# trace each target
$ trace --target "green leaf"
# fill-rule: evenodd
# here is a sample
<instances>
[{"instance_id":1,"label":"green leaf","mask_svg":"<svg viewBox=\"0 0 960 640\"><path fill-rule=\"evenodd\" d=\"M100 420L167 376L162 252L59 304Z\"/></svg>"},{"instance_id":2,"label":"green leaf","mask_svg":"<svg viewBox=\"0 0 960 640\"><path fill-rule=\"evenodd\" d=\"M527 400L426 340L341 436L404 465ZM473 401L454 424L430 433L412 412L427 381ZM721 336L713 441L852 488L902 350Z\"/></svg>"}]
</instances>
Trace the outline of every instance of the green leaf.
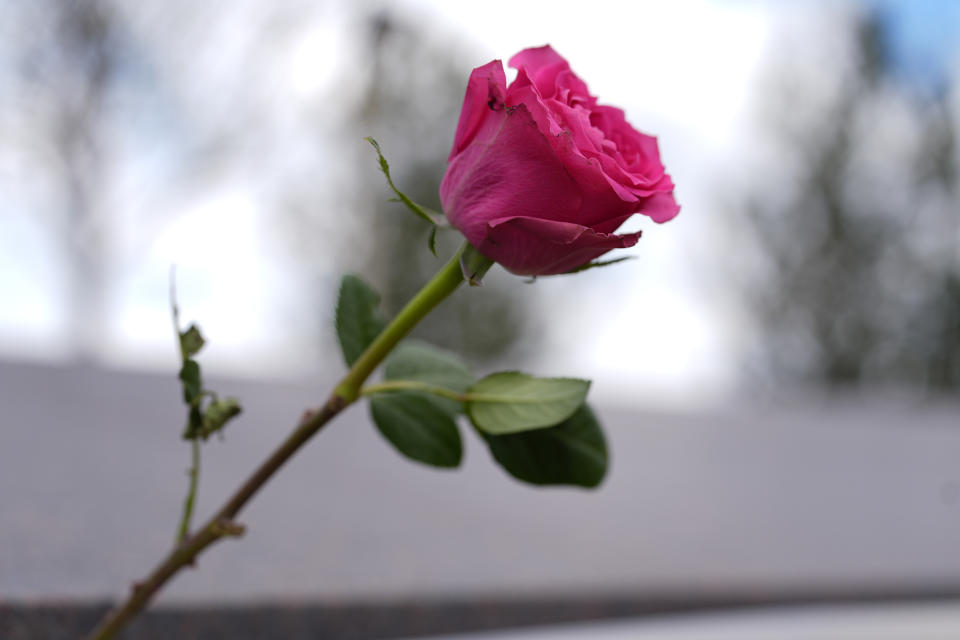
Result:
<instances>
[{"instance_id":1,"label":"green leaf","mask_svg":"<svg viewBox=\"0 0 960 640\"><path fill-rule=\"evenodd\" d=\"M199 430L199 436L205 440L211 435L221 430L226 424L229 421L241 413L242 409L238 401L235 398L230 397L222 399L218 398L211 402L203 414L201 426Z\"/></svg>"},{"instance_id":2,"label":"green leaf","mask_svg":"<svg viewBox=\"0 0 960 640\"><path fill-rule=\"evenodd\" d=\"M440 467L456 467L461 463L463 449L460 434L453 418L424 395L416 392L398 392L372 396L370 402L371 415L380 433L405 456L423 463Z\"/></svg>"},{"instance_id":3,"label":"green leaf","mask_svg":"<svg viewBox=\"0 0 960 640\"><path fill-rule=\"evenodd\" d=\"M197 362L191 359L186 359L179 373L178 377L182 381L184 402L189 405L194 406L198 403L203 393L203 389L200 368Z\"/></svg>"},{"instance_id":4,"label":"green leaf","mask_svg":"<svg viewBox=\"0 0 960 640\"><path fill-rule=\"evenodd\" d=\"M180 344L184 359L188 359L197 354L205 344L205 340L196 324L191 324L186 331L180 332Z\"/></svg>"},{"instance_id":5,"label":"green leaf","mask_svg":"<svg viewBox=\"0 0 960 640\"><path fill-rule=\"evenodd\" d=\"M436 242L437 230L438 228L435 224L431 229L428 238L428 247L432 254L436 257L438 257Z\"/></svg>"},{"instance_id":6,"label":"green leaf","mask_svg":"<svg viewBox=\"0 0 960 640\"><path fill-rule=\"evenodd\" d=\"M418 204L413 201L396 187L392 180L390 173L389 165L383 154L379 145L373 137L367 137L364 139L371 144L377 153L380 167L385 176L389 186L396 195L396 199L404 204L415 214L427 222L433 225L443 225L445 222L443 215L429 208Z\"/></svg>"},{"instance_id":7,"label":"green leaf","mask_svg":"<svg viewBox=\"0 0 960 640\"><path fill-rule=\"evenodd\" d=\"M373 288L357 276L347 275L342 278L335 316L337 334L347 366L352 366L387 324L378 310L380 296Z\"/></svg>"},{"instance_id":8,"label":"green leaf","mask_svg":"<svg viewBox=\"0 0 960 640\"><path fill-rule=\"evenodd\" d=\"M558 424L573 414L583 404L591 381L571 378L537 378L521 372L502 372L492 374L480 380L467 390L466 411L471 420L479 430L496 435L549 427Z\"/></svg>"},{"instance_id":9,"label":"green leaf","mask_svg":"<svg viewBox=\"0 0 960 640\"><path fill-rule=\"evenodd\" d=\"M385 361L384 376L386 380L413 380L445 388L463 394L474 382L474 376L462 361L453 353L421 341L407 340L398 345ZM433 395L427 395L428 400L451 416L455 416L462 412L462 404L454 400Z\"/></svg>"},{"instance_id":10,"label":"green leaf","mask_svg":"<svg viewBox=\"0 0 960 640\"><path fill-rule=\"evenodd\" d=\"M464 278L470 286L482 286L482 279L486 273L495 262L482 254L469 243L465 248L460 257L460 265Z\"/></svg>"},{"instance_id":11,"label":"green leaf","mask_svg":"<svg viewBox=\"0 0 960 640\"><path fill-rule=\"evenodd\" d=\"M590 488L598 486L604 478L608 465L607 447L601 427L594 414L587 404L583 404L573 415L558 425L545 429L495 436L482 433L494 458L506 471L519 480L538 485L572 485Z\"/></svg>"},{"instance_id":12,"label":"green leaf","mask_svg":"<svg viewBox=\"0 0 960 640\"><path fill-rule=\"evenodd\" d=\"M181 437L186 440L192 440L198 437L202 428L203 415L198 404L196 405L189 406L187 423Z\"/></svg>"},{"instance_id":13,"label":"green leaf","mask_svg":"<svg viewBox=\"0 0 960 640\"><path fill-rule=\"evenodd\" d=\"M405 340L395 348L385 361L384 377L389 380L405 379L425 382L461 393L465 392L474 382L474 376L458 356L449 351L418 340Z\"/></svg>"},{"instance_id":14,"label":"green leaf","mask_svg":"<svg viewBox=\"0 0 960 640\"><path fill-rule=\"evenodd\" d=\"M597 261L589 262L585 264L564 273L567 274L573 274L599 267L604 267L619 263L628 260L636 259L636 256L625 256L619 258L602 261Z\"/></svg>"}]
</instances>

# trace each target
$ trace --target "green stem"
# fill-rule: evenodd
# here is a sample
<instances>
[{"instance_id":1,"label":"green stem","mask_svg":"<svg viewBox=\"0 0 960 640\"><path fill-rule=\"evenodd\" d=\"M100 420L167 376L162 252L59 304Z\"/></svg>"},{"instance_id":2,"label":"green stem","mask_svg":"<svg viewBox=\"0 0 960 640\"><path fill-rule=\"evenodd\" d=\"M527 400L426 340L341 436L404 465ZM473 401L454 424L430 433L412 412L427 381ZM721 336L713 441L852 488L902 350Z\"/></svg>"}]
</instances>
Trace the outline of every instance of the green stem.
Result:
<instances>
[{"instance_id":1,"label":"green stem","mask_svg":"<svg viewBox=\"0 0 960 640\"><path fill-rule=\"evenodd\" d=\"M175 333L175 338L181 357L181 365L187 358L186 354L183 348L183 343L180 331L179 310L177 302L175 274L175 266L171 264L169 275L169 302L171 310L172 320Z\"/></svg>"},{"instance_id":2,"label":"green stem","mask_svg":"<svg viewBox=\"0 0 960 640\"><path fill-rule=\"evenodd\" d=\"M334 392L323 406L305 415L294 430L268 458L259 466L210 519L192 535L187 535L143 581L135 583L128 598L105 616L88 636L88 640L106 640L113 637L146 606L155 594L184 567L193 565L197 556L208 547L222 538L241 535L244 528L235 522L236 516L271 477L314 435L328 422L359 397L362 384L399 341L431 310L457 288L464 279L459 260L463 247L407 305L368 348L336 387Z\"/></svg>"},{"instance_id":3,"label":"green stem","mask_svg":"<svg viewBox=\"0 0 960 640\"><path fill-rule=\"evenodd\" d=\"M184 502L184 507L176 539L177 544L182 543L188 536L190 523L192 516L199 479L200 467L200 441L195 436L192 440L192 464L188 472L189 478L188 492ZM169 277L169 295L172 319L175 335L176 343L179 349L182 367L186 362L188 357L183 345L183 339L180 328L179 311L176 293L175 266L171 265Z\"/></svg>"},{"instance_id":4,"label":"green stem","mask_svg":"<svg viewBox=\"0 0 960 640\"><path fill-rule=\"evenodd\" d=\"M183 512L176 540L178 544L182 543L187 537L189 533L190 522L192 518L197 490L200 470L200 441L199 437L195 437L191 440L192 450L192 463L189 473L189 486L188 493L185 499Z\"/></svg>"},{"instance_id":5,"label":"green stem","mask_svg":"<svg viewBox=\"0 0 960 640\"><path fill-rule=\"evenodd\" d=\"M447 297L463 282L463 274L460 262L460 256L469 245L465 244L437 274L419 291L382 332L354 364L352 368L335 389L333 394L341 398L349 404L356 400L364 382L401 339L405 337L422 318Z\"/></svg>"},{"instance_id":6,"label":"green stem","mask_svg":"<svg viewBox=\"0 0 960 640\"><path fill-rule=\"evenodd\" d=\"M447 398L460 402L464 402L468 398L467 394L460 393L446 388L418 381L408 380L391 380L363 387L360 392L361 397L385 392L410 390L411 391L420 391Z\"/></svg>"},{"instance_id":7,"label":"green stem","mask_svg":"<svg viewBox=\"0 0 960 640\"><path fill-rule=\"evenodd\" d=\"M366 386L361 389L360 396L366 396L397 391L419 391L447 398L459 402L527 404L538 404L555 399L565 398L565 394L556 396L540 395L526 397L512 394L469 393L469 392L460 393L447 388L415 380L390 380Z\"/></svg>"}]
</instances>

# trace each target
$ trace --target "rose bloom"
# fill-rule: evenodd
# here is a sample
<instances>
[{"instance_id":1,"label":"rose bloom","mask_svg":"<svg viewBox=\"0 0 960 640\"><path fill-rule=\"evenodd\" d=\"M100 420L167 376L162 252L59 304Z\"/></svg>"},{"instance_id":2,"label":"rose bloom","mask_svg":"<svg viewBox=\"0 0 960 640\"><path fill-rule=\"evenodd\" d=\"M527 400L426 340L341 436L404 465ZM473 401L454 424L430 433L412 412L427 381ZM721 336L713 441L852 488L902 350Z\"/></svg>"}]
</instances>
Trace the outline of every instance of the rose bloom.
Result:
<instances>
[{"instance_id":1,"label":"rose bloom","mask_svg":"<svg viewBox=\"0 0 960 640\"><path fill-rule=\"evenodd\" d=\"M660 223L672 219L680 210L672 195L674 184L661 163L656 138L636 131L618 108L598 104L583 81L574 74L566 61L549 46L523 50L508 62L519 73L508 88L502 64L498 59L474 70L470 76L448 167L440 188L441 201L448 220L481 253L516 274L536 276L563 273L578 268L610 250L635 245L641 233L614 235L615 230L634 213L641 213Z\"/></svg>"}]
</instances>

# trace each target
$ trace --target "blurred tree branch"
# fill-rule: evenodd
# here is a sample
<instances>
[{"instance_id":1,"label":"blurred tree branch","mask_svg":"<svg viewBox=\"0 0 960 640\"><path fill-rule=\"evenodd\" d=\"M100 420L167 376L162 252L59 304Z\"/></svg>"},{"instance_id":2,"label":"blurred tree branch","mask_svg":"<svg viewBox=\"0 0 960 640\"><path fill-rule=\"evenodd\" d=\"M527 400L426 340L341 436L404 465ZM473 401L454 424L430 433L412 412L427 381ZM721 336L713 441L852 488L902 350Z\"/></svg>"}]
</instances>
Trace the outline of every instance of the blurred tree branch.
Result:
<instances>
[{"instance_id":1,"label":"blurred tree branch","mask_svg":"<svg viewBox=\"0 0 960 640\"><path fill-rule=\"evenodd\" d=\"M846 35L853 64L837 64L806 77L793 62L770 68L775 80L768 85L770 130L785 175L756 180L743 208L757 247L769 271L751 273L746 296L761 328L763 370L781 381L800 381L827 389L889 384L940 391L960 389L960 296L957 245L960 199L957 189L956 126L944 95L917 96L894 81L881 16L866 13L850 23Z\"/></svg>"}]
</instances>

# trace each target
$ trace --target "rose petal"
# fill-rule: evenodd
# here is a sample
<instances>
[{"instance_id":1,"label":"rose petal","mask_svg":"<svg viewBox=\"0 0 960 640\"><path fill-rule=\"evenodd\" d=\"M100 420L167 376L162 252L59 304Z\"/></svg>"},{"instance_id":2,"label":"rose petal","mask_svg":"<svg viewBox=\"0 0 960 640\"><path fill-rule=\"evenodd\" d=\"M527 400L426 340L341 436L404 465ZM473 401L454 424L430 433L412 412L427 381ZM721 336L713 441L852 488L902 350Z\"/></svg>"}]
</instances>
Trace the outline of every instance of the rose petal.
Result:
<instances>
[{"instance_id":1,"label":"rose petal","mask_svg":"<svg viewBox=\"0 0 960 640\"><path fill-rule=\"evenodd\" d=\"M606 137L617 143L617 153L608 155L605 170L614 178L624 184L643 188L656 184L666 173L661 161L656 138L639 132L630 125L621 109L600 104L591 111L590 122L602 131Z\"/></svg>"},{"instance_id":2,"label":"rose petal","mask_svg":"<svg viewBox=\"0 0 960 640\"><path fill-rule=\"evenodd\" d=\"M674 218L680 212L680 207L677 203L672 192L666 193L656 193L645 199L639 212L650 217L654 222L661 223L666 222Z\"/></svg>"},{"instance_id":3,"label":"rose petal","mask_svg":"<svg viewBox=\"0 0 960 640\"><path fill-rule=\"evenodd\" d=\"M614 231L635 212L646 215L660 223L675 217L680 209L672 195L673 182L661 163L656 139L632 128L621 109L596 104L585 83L570 70L568 63L549 46L520 51L509 63L518 69L517 79L507 88L499 60L474 70L471 75L450 161L439 192L447 217L478 249L513 272L526 275L546 275L567 272L614 248L634 245L640 233L617 236Z\"/></svg>"},{"instance_id":4,"label":"rose petal","mask_svg":"<svg viewBox=\"0 0 960 640\"><path fill-rule=\"evenodd\" d=\"M468 81L464 102L460 116L452 150L448 160L458 153L470 143L484 119L491 110L502 109L505 103L506 87L505 73L501 61L495 60L473 70Z\"/></svg>"},{"instance_id":5,"label":"rose petal","mask_svg":"<svg viewBox=\"0 0 960 640\"><path fill-rule=\"evenodd\" d=\"M487 236L479 245L475 245L480 252L497 262L513 273L520 275L550 275L568 272L616 248L624 248L634 246L640 237L640 232L621 235L599 233L585 226L543 219L512 216L489 221Z\"/></svg>"},{"instance_id":6,"label":"rose petal","mask_svg":"<svg viewBox=\"0 0 960 640\"><path fill-rule=\"evenodd\" d=\"M551 136L558 136L563 133L564 127L557 115L551 112L544 100L523 70L519 70L517 77L507 90L506 97L506 103L510 108L523 105L531 114L541 132Z\"/></svg>"},{"instance_id":7,"label":"rose petal","mask_svg":"<svg viewBox=\"0 0 960 640\"><path fill-rule=\"evenodd\" d=\"M485 236L487 221L511 215L538 217L546 216L565 221L578 221L583 199L582 190L566 170L548 140L540 132L529 111L523 105L493 114L484 119L469 145L452 159L440 187L441 202L451 224L460 230L475 247Z\"/></svg>"},{"instance_id":8,"label":"rose petal","mask_svg":"<svg viewBox=\"0 0 960 640\"><path fill-rule=\"evenodd\" d=\"M544 218L594 227L603 224L606 230L609 221L618 219L617 225L638 209L637 197L627 202L612 190L597 161L579 156L568 134L553 140L541 134L537 124L524 105L488 116L474 135L472 142L451 161L440 187L441 202L449 220L474 244L484 236L486 221L512 215L525 217ZM559 152L552 143L560 144Z\"/></svg>"},{"instance_id":9,"label":"rose petal","mask_svg":"<svg viewBox=\"0 0 960 640\"><path fill-rule=\"evenodd\" d=\"M526 49L516 54L507 62L512 69L525 70L544 98L553 98L557 87L556 78L562 71L569 70L569 64L565 59L554 51L550 45L545 45L541 47Z\"/></svg>"},{"instance_id":10,"label":"rose petal","mask_svg":"<svg viewBox=\"0 0 960 640\"><path fill-rule=\"evenodd\" d=\"M586 108L591 109L596 105L596 98L591 95L585 82L576 75L573 71L568 68L557 75L556 79L558 94L563 93L565 96L564 101L571 106L582 106Z\"/></svg>"}]
</instances>

